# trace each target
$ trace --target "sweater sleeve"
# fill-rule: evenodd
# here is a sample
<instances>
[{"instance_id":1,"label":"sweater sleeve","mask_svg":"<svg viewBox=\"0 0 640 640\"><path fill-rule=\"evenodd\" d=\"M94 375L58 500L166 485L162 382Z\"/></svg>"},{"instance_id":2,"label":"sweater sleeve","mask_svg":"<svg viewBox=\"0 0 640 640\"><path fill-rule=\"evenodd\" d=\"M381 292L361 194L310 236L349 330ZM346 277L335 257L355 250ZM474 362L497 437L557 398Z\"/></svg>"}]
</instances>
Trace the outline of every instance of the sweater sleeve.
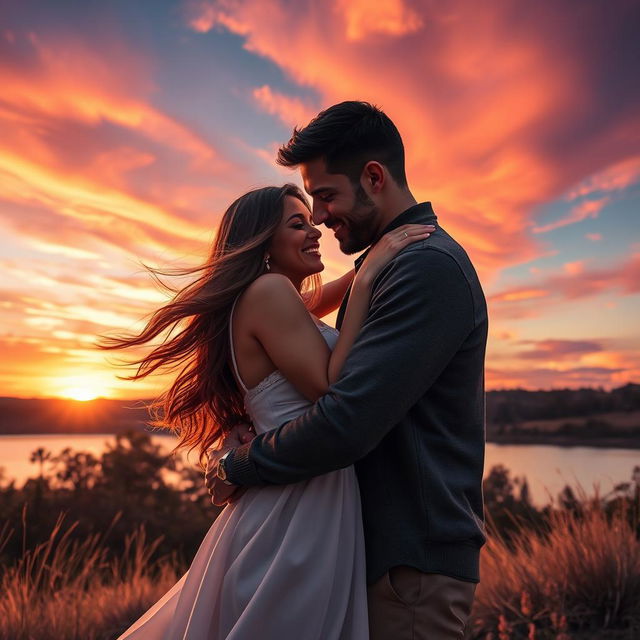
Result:
<instances>
[{"instance_id":1,"label":"sweater sleeve","mask_svg":"<svg viewBox=\"0 0 640 640\"><path fill-rule=\"evenodd\" d=\"M345 364L340 378L306 413L234 450L227 459L228 478L235 484L244 486L293 483L352 464L373 449L392 428L400 422L414 404L428 391L474 327L473 299L466 277L453 257L442 251L418 245L398 255L381 273L374 284L369 314Z\"/></svg>"}]
</instances>

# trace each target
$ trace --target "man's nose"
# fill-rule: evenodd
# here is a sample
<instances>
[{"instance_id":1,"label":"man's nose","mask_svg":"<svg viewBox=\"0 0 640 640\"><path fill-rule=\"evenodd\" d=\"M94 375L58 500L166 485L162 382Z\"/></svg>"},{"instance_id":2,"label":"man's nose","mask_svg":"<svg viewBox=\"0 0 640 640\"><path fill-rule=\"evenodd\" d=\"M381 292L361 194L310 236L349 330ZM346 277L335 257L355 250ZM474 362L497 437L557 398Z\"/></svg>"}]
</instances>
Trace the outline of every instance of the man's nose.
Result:
<instances>
[{"instance_id":1,"label":"man's nose","mask_svg":"<svg viewBox=\"0 0 640 640\"><path fill-rule=\"evenodd\" d=\"M327 220L329 216L324 207L314 204L312 214L312 220L314 225L318 226L323 223Z\"/></svg>"}]
</instances>

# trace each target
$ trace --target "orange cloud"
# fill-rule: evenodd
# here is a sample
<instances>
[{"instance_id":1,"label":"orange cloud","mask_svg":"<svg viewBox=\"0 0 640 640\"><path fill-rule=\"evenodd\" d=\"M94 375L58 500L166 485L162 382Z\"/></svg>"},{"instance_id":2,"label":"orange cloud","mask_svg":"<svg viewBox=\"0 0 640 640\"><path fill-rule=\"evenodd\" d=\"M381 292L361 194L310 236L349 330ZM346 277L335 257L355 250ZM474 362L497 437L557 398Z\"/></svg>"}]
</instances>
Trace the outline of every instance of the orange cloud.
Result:
<instances>
[{"instance_id":1,"label":"orange cloud","mask_svg":"<svg viewBox=\"0 0 640 640\"><path fill-rule=\"evenodd\" d=\"M508 302L524 300L529 300L544 297L550 295L550 291L543 289L521 289L517 290L509 291L501 294L497 294L491 298L495 301L503 301Z\"/></svg>"},{"instance_id":2,"label":"orange cloud","mask_svg":"<svg viewBox=\"0 0 640 640\"><path fill-rule=\"evenodd\" d=\"M0 191L2 198L20 201L28 200L37 201L48 206L53 206L60 215L76 218L88 218L99 225L99 216L108 217L113 216L162 230L171 229L173 234L179 237L193 239L200 237L203 230L190 222L172 215L156 206L135 198L125 193L110 189L99 183L80 176L74 176L46 168L7 151L0 151L0 172L9 180Z\"/></svg>"},{"instance_id":3,"label":"orange cloud","mask_svg":"<svg viewBox=\"0 0 640 640\"><path fill-rule=\"evenodd\" d=\"M83 380L104 397L140 398L151 397L157 394L167 380L159 377L154 380L146 380L134 383L117 379L116 375L123 372L107 365L104 355L93 351L80 351L79 353L63 348L52 347L47 339L0 337L0 351L3 355L3 367L0 373L0 387L5 395L34 397L60 396L74 381L81 386Z\"/></svg>"},{"instance_id":4,"label":"orange cloud","mask_svg":"<svg viewBox=\"0 0 640 640\"><path fill-rule=\"evenodd\" d=\"M174 258L210 239L213 228L212 210L220 212L235 193L242 172L191 129L150 104L149 98L153 88L150 62L141 54L128 51L120 42L106 42L99 55L77 37L59 38L13 33L0 38L5 55L0 59L0 80L6 89L0 102L0 205L5 221L25 237L24 242L48 254L76 258L104 253L106 247L117 249L135 248L137 257L164 254ZM199 216L206 226L195 221Z\"/></svg>"},{"instance_id":5,"label":"orange cloud","mask_svg":"<svg viewBox=\"0 0 640 640\"><path fill-rule=\"evenodd\" d=\"M44 117L65 119L92 125L108 121L141 134L152 140L186 153L197 163L215 165L220 162L214 149L183 125L154 108L131 92L132 74L143 93L148 93L152 88L149 83L147 66L139 56L117 54L112 51L109 56L99 55L71 38L60 41L45 40L31 33L28 38L33 60L28 74L23 68L11 64L8 56L0 66L0 79L4 87L1 116L15 123L34 124ZM16 42L15 37L11 44L15 47L27 44Z\"/></svg>"},{"instance_id":6,"label":"orange cloud","mask_svg":"<svg viewBox=\"0 0 640 640\"><path fill-rule=\"evenodd\" d=\"M372 3L367 0L338 0L335 6L338 12L342 14L345 24L345 30L347 41L357 41L373 35L400 36L415 32L423 26L423 21L417 12L412 9L402 0L382 0Z\"/></svg>"}]
</instances>

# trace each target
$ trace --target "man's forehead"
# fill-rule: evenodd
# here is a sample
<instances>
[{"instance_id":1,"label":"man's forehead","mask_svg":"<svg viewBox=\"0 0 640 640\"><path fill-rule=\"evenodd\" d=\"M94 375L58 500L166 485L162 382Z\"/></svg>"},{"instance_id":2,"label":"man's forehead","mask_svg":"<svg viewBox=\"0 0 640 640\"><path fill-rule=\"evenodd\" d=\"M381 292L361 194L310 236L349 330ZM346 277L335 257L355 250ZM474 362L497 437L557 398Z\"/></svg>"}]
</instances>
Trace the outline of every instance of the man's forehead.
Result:
<instances>
[{"instance_id":1,"label":"man's forehead","mask_svg":"<svg viewBox=\"0 0 640 640\"><path fill-rule=\"evenodd\" d=\"M300 171L304 186L307 193L312 196L329 189L333 189L341 182L341 178L346 177L339 174L332 174L327 172L325 160L320 158L300 165Z\"/></svg>"},{"instance_id":2,"label":"man's forehead","mask_svg":"<svg viewBox=\"0 0 640 640\"><path fill-rule=\"evenodd\" d=\"M308 161L300 165L300 171L305 184L310 181L316 181L324 176L328 175L326 171L326 165L323 159L320 158Z\"/></svg>"}]
</instances>

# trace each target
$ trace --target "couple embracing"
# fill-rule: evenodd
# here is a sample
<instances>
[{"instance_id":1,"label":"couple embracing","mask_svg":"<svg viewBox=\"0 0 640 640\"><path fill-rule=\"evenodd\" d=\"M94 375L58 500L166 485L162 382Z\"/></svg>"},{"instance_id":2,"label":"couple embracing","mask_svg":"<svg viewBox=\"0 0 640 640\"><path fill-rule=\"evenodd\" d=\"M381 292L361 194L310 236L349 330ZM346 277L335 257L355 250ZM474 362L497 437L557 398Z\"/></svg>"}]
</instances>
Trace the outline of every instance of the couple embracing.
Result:
<instances>
[{"instance_id":1,"label":"couple embracing","mask_svg":"<svg viewBox=\"0 0 640 640\"><path fill-rule=\"evenodd\" d=\"M208 262L196 270L199 277L154 314L140 335L112 340L111 348L140 345L173 328L167 339L139 361L138 377L170 364L181 371L162 399L165 423L177 431L181 446L196 447L208 460L206 482L215 503L227 505L210 527L186 575L120 637L132 640L443 640L463 638L479 574L479 551L484 542L481 485L484 451L484 359L487 334L487 306L475 271L463 248L438 224L430 203L417 203L406 183L403 142L394 124L383 112L368 103L349 101L328 107L279 150L278 164L299 169L312 206L294 185L257 189L239 198L225 212ZM363 251L351 273L320 286L317 275L323 270L318 241L322 224L331 230L346 255ZM335 330L319 319L339 307Z\"/></svg>"}]
</instances>

